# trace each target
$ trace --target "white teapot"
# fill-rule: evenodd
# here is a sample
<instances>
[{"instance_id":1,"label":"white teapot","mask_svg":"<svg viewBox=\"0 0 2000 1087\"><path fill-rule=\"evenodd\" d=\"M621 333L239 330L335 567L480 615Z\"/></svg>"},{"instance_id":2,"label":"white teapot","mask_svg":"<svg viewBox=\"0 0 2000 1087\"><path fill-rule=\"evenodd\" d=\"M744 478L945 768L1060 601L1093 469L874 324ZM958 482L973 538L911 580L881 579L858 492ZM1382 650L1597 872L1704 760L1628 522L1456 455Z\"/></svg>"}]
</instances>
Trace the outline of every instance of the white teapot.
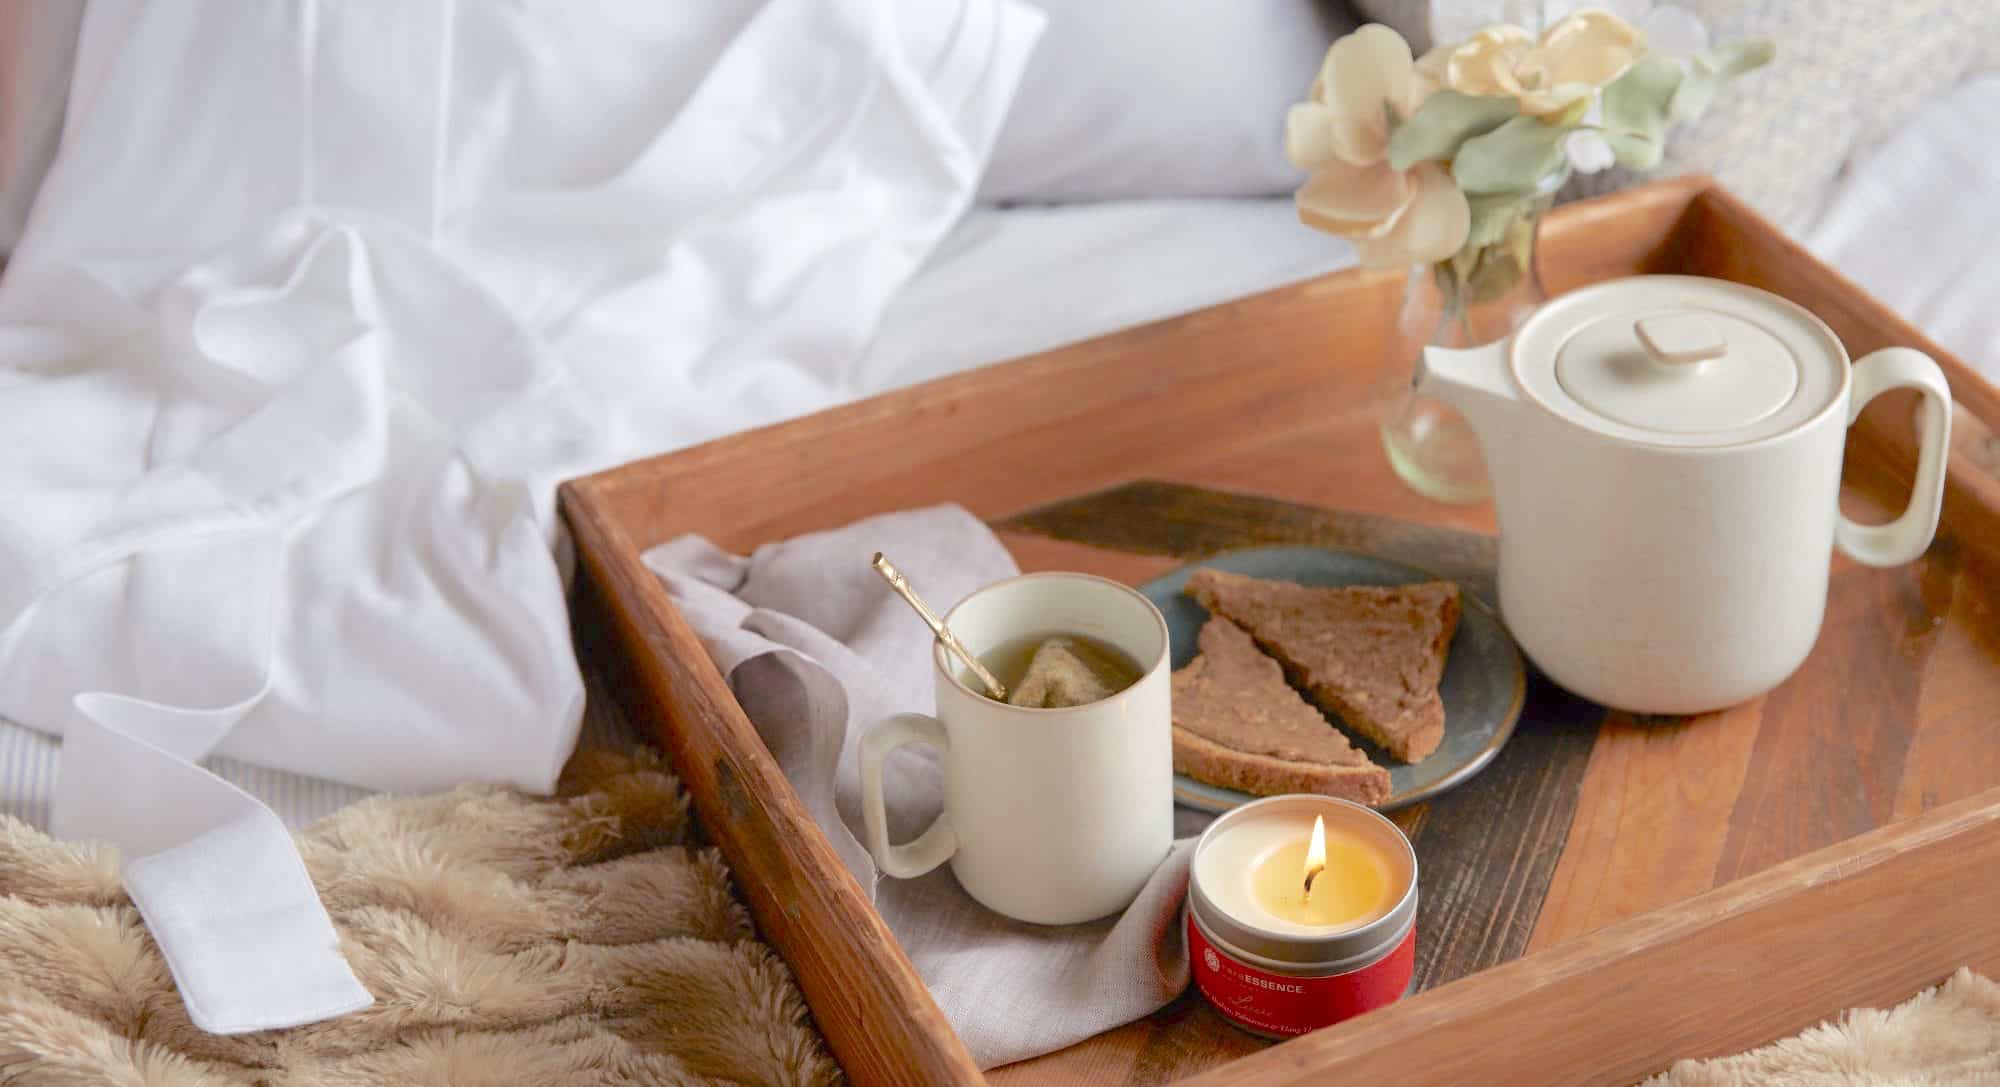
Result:
<instances>
[{"instance_id":1,"label":"white teapot","mask_svg":"<svg viewBox=\"0 0 2000 1087\"><path fill-rule=\"evenodd\" d=\"M1767 292L1716 279L1647 275L1576 290L1543 307L1507 340L1467 351L1427 348L1418 373L1418 391L1455 405L1480 438L1492 483L1500 530L1499 583L1502 613L1522 648L1556 683L1601 703L1633 712L1683 714L1720 708L1765 693L1797 670L1817 638L1824 612L1832 546L1877 567L1911 562L1929 546L1940 514L1951 413L1949 386L1934 361L1912 348L1886 347L1853 364L1829 328L1805 309ZM1899 386L1920 389L1924 397L1919 461L1910 506L1891 523L1866 527L1840 515L1837 502L1846 430L1870 398Z\"/></svg>"}]
</instances>

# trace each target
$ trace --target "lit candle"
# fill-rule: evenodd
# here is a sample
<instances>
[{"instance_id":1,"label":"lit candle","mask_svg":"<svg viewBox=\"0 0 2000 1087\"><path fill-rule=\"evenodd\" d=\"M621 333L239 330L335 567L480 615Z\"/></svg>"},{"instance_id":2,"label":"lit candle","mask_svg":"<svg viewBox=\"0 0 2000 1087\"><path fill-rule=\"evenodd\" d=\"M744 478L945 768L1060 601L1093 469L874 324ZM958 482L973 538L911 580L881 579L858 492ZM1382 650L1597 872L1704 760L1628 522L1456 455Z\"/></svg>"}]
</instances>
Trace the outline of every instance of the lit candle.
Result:
<instances>
[{"instance_id":1,"label":"lit candle","mask_svg":"<svg viewBox=\"0 0 2000 1087\"><path fill-rule=\"evenodd\" d=\"M1250 894L1255 904L1277 918L1305 927L1345 927L1378 916L1388 908L1389 875L1386 860L1375 846L1344 830L1327 831L1323 815L1315 815L1311 834L1269 849L1250 869Z\"/></svg>"},{"instance_id":2,"label":"lit candle","mask_svg":"<svg viewBox=\"0 0 2000 1087\"><path fill-rule=\"evenodd\" d=\"M1296 795L1270 798L1242 806L1216 820L1197 843L1191 865L1187 935L1196 985L1228 1020L1271 1037L1298 1034L1396 1000L1406 989L1413 974L1417 893L1415 854L1397 826L1367 807L1320 796Z\"/></svg>"},{"instance_id":3,"label":"lit candle","mask_svg":"<svg viewBox=\"0 0 2000 1087\"><path fill-rule=\"evenodd\" d=\"M1375 826L1358 826L1339 812L1329 826L1325 810L1300 809L1235 820L1217 830L1194 860L1204 888L1223 912L1248 924L1288 934L1319 935L1362 924L1387 912L1402 889L1392 874L1391 844ZM1308 893L1304 876L1313 867L1318 868ZM1319 840L1318 857L1313 857L1315 837Z\"/></svg>"}]
</instances>

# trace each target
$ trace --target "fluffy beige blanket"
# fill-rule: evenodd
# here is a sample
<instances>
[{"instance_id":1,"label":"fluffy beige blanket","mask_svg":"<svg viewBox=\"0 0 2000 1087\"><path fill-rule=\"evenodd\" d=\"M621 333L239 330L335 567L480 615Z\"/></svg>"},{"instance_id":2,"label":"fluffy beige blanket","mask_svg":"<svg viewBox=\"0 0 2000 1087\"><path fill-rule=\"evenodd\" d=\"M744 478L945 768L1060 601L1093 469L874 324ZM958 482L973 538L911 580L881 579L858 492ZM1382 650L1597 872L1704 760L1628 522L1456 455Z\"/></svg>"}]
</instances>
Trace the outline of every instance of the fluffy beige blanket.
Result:
<instances>
[{"instance_id":1,"label":"fluffy beige blanket","mask_svg":"<svg viewBox=\"0 0 2000 1087\"><path fill-rule=\"evenodd\" d=\"M1857 1009L1786 1040L1736 1056L1678 1063L1667 1072L1647 1081L1644 1087L1970 1087L2000 1084L2000 984L1963 969L1945 983L1889 1010Z\"/></svg>"},{"instance_id":2,"label":"fluffy beige blanket","mask_svg":"<svg viewBox=\"0 0 2000 1087\"><path fill-rule=\"evenodd\" d=\"M115 860L100 850L57 843L20 823L0 817L0 1084L27 1087L432 1084L470 1085L833 1084L841 1079L780 959L756 939L719 855L695 844L685 794L648 749L628 755L584 750L571 763L557 798L537 799L501 787L469 786L436 797L368 799L302 833L301 850L343 939L345 953L378 1002L352 1016L293 1030L224 1037L191 1026L164 964L119 884ZM1795 1037L1739 1056L1679 1063L1644 1087L1948 1087L2000 1083L2000 985L1966 971L1891 1010L1858 1009Z\"/></svg>"},{"instance_id":3,"label":"fluffy beige blanket","mask_svg":"<svg viewBox=\"0 0 2000 1087\"><path fill-rule=\"evenodd\" d=\"M540 800L503 787L471 786L431 798L373 798L341 812L300 835L301 850L344 941L344 951L377 1003L354 1016L296 1029L221 1038L192 1027L163 961L120 887L114 859L99 850L60 844L18 822L0 819L0 1083L29 1087L113 1084L176 1087L278 1084L326 1087L367 1084L829 1084L840 1078L782 961L756 938L717 853L694 844L685 795L653 756L583 752L572 762L558 797Z\"/></svg>"}]
</instances>

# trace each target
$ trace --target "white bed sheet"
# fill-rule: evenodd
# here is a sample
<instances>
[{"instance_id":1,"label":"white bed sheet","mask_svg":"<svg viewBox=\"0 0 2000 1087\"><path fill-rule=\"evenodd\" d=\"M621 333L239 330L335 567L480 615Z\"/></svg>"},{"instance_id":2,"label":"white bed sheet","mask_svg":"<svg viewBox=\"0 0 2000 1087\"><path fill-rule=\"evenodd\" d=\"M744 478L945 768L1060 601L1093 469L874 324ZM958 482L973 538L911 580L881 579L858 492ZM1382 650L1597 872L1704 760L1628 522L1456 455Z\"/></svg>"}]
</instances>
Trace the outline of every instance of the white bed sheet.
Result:
<instances>
[{"instance_id":1,"label":"white bed sheet","mask_svg":"<svg viewBox=\"0 0 2000 1087\"><path fill-rule=\"evenodd\" d=\"M1901 131L1855 164L1806 238L1810 248L1992 381L2000 379L2000 73L1978 77L1917 111Z\"/></svg>"},{"instance_id":2,"label":"white bed sheet","mask_svg":"<svg viewBox=\"0 0 2000 1087\"><path fill-rule=\"evenodd\" d=\"M873 343L843 384L851 396L865 395L1156 320L1309 277L1353 262L1346 244L1299 226L1288 199L1141 201L1055 207L980 208L970 212L893 303ZM0 718L0 812L46 828L60 750L60 740ZM367 794L363 789L217 758L208 764L218 774L261 799L292 827L303 826Z\"/></svg>"},{"instance_id":3,"label":"white bed sheet","mask_svg":"<svg viewBox=\"0 0 2000 1087\"><path fill-rule=\"evenodd\" d=\"M1294 282L1355 263L1347 243L1298 224L1290 197L1259 199L1157 200L1052 206L980 207L969 213L889 307L869 350L858 364L853 385L861 393L873 393L1097 336Z\"/></svg>"}]
</instances>

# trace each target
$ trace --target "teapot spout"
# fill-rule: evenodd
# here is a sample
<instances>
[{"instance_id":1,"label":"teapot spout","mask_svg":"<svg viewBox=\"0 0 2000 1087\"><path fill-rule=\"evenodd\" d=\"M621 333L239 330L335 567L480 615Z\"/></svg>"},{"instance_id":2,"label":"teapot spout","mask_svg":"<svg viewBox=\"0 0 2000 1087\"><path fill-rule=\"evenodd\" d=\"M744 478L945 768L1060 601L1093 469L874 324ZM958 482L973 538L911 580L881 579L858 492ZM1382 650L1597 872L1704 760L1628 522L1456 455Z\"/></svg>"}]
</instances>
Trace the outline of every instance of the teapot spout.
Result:
<instances>
[{"instance_id":1,"label":"teapot spout","mask_svg":"<svg viewBox=\"0 0 2000 1087\"><path fill-rule=\"evenodd\" d=\"M1508 340L1502 339L1491 344L1471 349L1451 349L1434 346L1424 348L1416 368L1416 393L1448 403L1466 419L1478 437L1489 465L1516 443L1511 440L1524 406L1507 368Z\"/></svg>"}]
</instances>

